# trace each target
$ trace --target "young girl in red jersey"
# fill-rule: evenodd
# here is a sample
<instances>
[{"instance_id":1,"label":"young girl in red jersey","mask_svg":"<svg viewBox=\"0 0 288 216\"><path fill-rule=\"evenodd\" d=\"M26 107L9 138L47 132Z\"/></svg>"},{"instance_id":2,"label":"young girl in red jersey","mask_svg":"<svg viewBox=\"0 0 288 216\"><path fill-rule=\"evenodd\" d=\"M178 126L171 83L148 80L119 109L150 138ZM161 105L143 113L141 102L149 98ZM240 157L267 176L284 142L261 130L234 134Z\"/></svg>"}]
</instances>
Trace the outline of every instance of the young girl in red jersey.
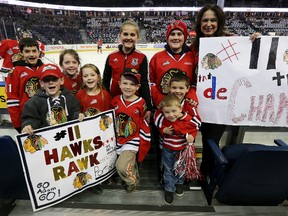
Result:
<instances>
[{"instance_id":1,"label":"young girl in red jersey","mask_svg":"<svg viewBox=\"0 0 288 216\"><path fill-rule=\"evenodd\" d=\"M120 41L121 43L118 50L109 54L106 61L103 76L103 84L105 88L109 91L111 96L114 97L121 94L118 82L120 79L122 73L127 69L135 69L141 76L140 85L141 83L137 96L139 92L139 96L143 97L146 102L147 106L147 110L145 114L145 118L149 123L152 108L149 85L148 82L148 61L146 55L142 53L136 49L136 44L139 39L139 27L137 23L132 20L126 20L120 28Z\"/></svg>"},{"instance_id":2,"label":"young girl in red jersey","mask_svg":"<svg viewBox=\"0 0 288 216\"><path fill-rule=\"evenodd\" d=\"M94 64L85 64L80 70L80 74L82 78L83 82L83 89L76 93L76 97L79 101L81 106L81 112L86 116L92 116L100 112L102 112L109 109L110 104L112 99L109 93L103 88L100 71L99 70Z\"/></svg>"},{"instance_id":3,"label":"young girl in red jersey","mask_svg":"<svg viewBox=\"0 0 288 216\"><path fill-rule=\"evenodd\" d=\"M64 87L66 87L71 93L75 95L80 89L82 85L82 82L81 77L78 72L79 72L80 60L78 53L73 49L66 49L61 52L61 53L59 57L59 64L62 69L62 71L64 75Z\"/></svg>"}]
</instances>

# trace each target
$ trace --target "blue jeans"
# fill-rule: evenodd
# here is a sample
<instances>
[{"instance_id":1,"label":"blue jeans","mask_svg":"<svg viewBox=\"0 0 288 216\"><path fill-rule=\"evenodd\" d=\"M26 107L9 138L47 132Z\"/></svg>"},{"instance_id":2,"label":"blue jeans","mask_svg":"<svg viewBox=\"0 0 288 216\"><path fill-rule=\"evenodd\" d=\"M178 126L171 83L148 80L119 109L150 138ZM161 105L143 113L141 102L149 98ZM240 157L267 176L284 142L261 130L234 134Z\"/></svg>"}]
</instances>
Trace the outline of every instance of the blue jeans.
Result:
<instances>
[{"instance_id":1,"label":"blue jeans","mask_svg":"<svg viewBox=\"0 0 288 216\"><path fill-rule=\"evenodd\" d=\"M163 176L164 178L164 187L165 191L174 192L175 192L176 188L175 185L178 184L183 185L184 181L184 177L176 176L175 175L174 170L173 170L175 162L177 161L177 157L179 153L179 151L175 151L165 148L163 148L162 151L162 161L164 172Z\"/></svg>"}]
</instances>

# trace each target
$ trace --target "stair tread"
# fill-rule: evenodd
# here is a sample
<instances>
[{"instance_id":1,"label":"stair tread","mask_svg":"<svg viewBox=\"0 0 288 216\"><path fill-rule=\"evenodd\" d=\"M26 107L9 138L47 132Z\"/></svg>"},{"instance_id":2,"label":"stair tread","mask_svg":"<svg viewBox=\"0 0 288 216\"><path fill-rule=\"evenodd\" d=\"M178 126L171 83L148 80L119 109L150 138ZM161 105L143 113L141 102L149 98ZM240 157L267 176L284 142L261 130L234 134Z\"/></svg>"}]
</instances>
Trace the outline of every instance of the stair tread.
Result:
<instances>
[{"instance_id":1,"label":"stair tread","mask_svg":"<svg viewBox=\"0 0 288 216\"><path fill-rule=\"evenodd\" d=\"M75 203L87 204L91 203L96 204L101 204L130 205L139 205L158 206L164 205L164 191L159 188L152 190L140 189L135 191L131 193L127 193L124 188L104 189L102 194L94 194L88 190L87 190L68 199L63 202L67 204L72 202L74 206ZM174 196L174 200L173 205L178 206L208 206L207 202L203 193L200 189L199 191L186 190L182 197L178 197Z\"/></svg>"}]
</instances>

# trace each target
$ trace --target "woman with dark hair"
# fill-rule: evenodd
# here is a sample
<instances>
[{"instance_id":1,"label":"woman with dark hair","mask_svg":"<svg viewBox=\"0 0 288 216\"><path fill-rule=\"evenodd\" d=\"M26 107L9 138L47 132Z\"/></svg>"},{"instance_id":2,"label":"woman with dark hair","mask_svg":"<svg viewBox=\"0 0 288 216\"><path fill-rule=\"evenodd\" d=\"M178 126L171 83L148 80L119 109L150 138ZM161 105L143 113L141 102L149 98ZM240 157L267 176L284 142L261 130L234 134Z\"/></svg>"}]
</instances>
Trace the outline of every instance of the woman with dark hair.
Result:
<instances>
[{"instance_id":1,"label":"woman with dark hair","mask_svg":"<svg viewBox=\"0 0 288 216\"><path fill-rule=\"evenodd\" d=\"M198 58L199 45L201 36L202 37L211 37L226 36L230 36L232 35L225 31L226 16L222 9L217 5L206 5L198 12L197 17L195 29L196 35L191 46L191 50L196 52Z\"/></svg>"},{"instance_id":2,"label":"woman with dark hair","mask_svg":"<svg viewBox=\"0 0 288 216\"><path fill-rule=\"evenodd\" d=\"M198 58L200 39L202 37L212 37L229 36L233 36L225 30L226 16L222 9L217 5L207 5L200 9L197 15L197 19L195 28L196 36L193 42L190 47L192 51L197 62L198 62ZM207 174L211 172L213 168L213 163L212 158L213 158L209 150L207 142L208 139L213 139L219 146L219 142L225 130L227 125L216 124L212 123L207 123L203 122L201 127L202 141L203 146L202 155L201 172L206 179ZM251 41L254 41L257 37L261 35L260 33L253 33L250 37ZM197 69L196 67L195 75L191 77L197 78Z\"/></svg>"}]
</instances>

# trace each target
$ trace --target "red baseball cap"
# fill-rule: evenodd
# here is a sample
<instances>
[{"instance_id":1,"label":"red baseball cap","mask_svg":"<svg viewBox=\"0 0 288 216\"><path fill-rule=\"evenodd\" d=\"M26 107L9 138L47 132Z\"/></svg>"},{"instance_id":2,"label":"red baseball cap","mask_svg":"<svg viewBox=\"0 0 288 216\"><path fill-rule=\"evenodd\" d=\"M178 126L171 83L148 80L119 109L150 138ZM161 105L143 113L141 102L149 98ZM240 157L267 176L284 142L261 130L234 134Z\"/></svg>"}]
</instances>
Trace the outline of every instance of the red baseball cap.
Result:
<instances>
[{"instance_id":1,"label":"red baseball cap","mask_svg":"<svg viewBox=\"0 0 288 216\"><path fill-rule=\"evenodd\" d=\"M60 69L57 65L53 64L46 64L42 66L40 77L40 80L43 80L45 77L50 76L54 76L58 78L62 78L63 76L63 75Z\"/></svg>"}]
</instances>

